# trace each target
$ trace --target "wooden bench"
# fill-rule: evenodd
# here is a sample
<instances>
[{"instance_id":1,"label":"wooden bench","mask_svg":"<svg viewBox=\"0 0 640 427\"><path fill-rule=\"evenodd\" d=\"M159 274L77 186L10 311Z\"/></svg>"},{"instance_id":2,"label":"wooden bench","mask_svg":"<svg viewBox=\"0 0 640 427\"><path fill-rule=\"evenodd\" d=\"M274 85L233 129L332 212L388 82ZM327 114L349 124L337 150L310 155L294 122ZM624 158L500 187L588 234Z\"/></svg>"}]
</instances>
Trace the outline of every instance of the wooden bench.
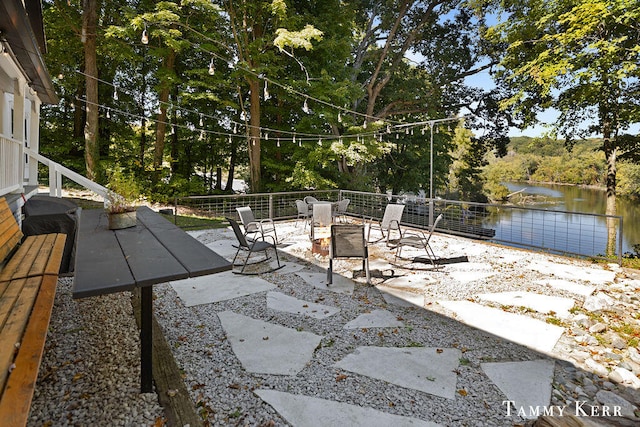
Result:
<instances>
[{"instance_id":1,"label":"wooden bench","mask_svg":"<svg viewBox=\"0 0 640 427\"><path fill-rule=\"evenodd\" d=\"M24 237L5 199L0 197L0 421L4 426L25 426L27 422L45 342L55 296L59 270L66 239L65 234L52 234Z\"/></svg>"}]
</instances>

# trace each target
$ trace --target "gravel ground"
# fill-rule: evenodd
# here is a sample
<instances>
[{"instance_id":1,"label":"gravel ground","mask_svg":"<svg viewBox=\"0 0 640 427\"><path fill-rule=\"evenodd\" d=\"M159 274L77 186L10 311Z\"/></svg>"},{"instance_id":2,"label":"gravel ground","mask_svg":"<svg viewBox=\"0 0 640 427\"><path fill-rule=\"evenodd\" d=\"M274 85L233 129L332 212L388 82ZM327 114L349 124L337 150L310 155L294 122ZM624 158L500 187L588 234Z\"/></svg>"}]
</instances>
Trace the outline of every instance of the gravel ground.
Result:
<instances>
[{"instance_id":1,"label":"gravel ground","mask_svg":"<svg viewBox=\"0 0 640 427\"><path fill-rule=\"evenodd\" d=\"M529 263L551 259L569 265L586 265L583 261L525 252L492 246L462 241L469 249L470 267L482 263L490 266L497 274L468 283L442 278L424 289L425 309L389 304L376 288L358 284L352 296L315 289L295 274L267 274L262 277L276 285L279 292L305 300L338 307L342 311L326 319L318 320L267 309L265 293L186 308L169 284L155 286L155 312L199 411L209 425L258 426L284 426L289 424L252 392L257 388L270 389L360 405L391 413L436 422L443 426L503 426L522 425L525 421L516 415L506 416L505 397L483 372L480 366L483 362L536 360L545 357L532 350L466 326L448 316L434 302L438 299L469 299L480 293L525 290L567 297L566 292L535 284L545 274L525 267ZM162 411L155 394L139 395L139 342L128 293L123 293L77 301L71 299L70 278L61 278L44 359L33 405L30 425L163 425ZM457 372L457 397L452 400L420 392L340 370L333 365L362 345L403 347L422 346L460 349L463 356ZM321 335L323 339L313 358L297 376L251 374L244 371L227 340L216 313L228 310L272 323ZM552 404L563 404L580 397L598 405L596 393L603 390L616 393L635 405L640 402L640 395L634 390L582 369L570 354L578 348L572 337L563 337L557 347L558 355ZM344 325L359 315L378 309L392 311L406 325L401 328L344 330ZM437 254L453 254L460 246L449 247L457 238L436 236L433 243ZM582 352L604 353L600 341L588 345L580 344ZM210 242L219 238L219 230L198 233L199 240ZM624 306L637 307L638 286L630 289L633 299ZM628 361L629 350L620 350L620 361ZM354 267L347 262L339 262L343 272ZM306 268L312 271L324 271L309 263ZM291 255L285 255L289 262L302 262ZM546 318L536 313L525 313L534 317Z\"/></svg>"}]
</instances>

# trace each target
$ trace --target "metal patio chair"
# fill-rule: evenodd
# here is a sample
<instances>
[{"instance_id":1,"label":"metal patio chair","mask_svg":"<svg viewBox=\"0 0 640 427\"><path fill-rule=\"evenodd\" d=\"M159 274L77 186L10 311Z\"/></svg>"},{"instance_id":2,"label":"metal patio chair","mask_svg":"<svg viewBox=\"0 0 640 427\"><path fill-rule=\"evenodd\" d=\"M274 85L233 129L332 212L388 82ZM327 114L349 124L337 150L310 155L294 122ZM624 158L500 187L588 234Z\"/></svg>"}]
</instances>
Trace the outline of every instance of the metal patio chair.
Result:
<instances>
[{"instance_id":1,"label":"metal patio chair","mask_svg":"<svg viewBox=\"0 0 640 427\"><path fill-rule=\"evenodd\" d=\"M396 249L395 260L401 258L401 252L403 247L408 246L420 249L424 249L433 267L435 268L437 258L429 242L438 224L443 218L443 214L439 214L435 220L429 231L426 235L422 230L413 230L405 229L397 244Z\"/></svg>"},{"instance_id":2,"label":"metal patio chair","mask_svg":"<svg viewBox=\"0 0 640 427\"><path fill-rule=\"evenodd\" d=\"M297 214L296 223L296 227L300 219L304 220L304 226L306 230L306 226L309 221L310 217L309 208L307 204L302 200L296 200Z\"/></svg>"},{"instance_id":3,"label":"metal patio chair","mask_svg":"<svg viewBox=\"0 0 640 427\"><path fill-rule=\"evenodd\" d=\"M335 213L336 220L341 220L346 222L346 214L348 207L350 203L350 199L346 198L347 199L343 199L337 203L337 205Z\"/></svg>"},{"instance_id":4,"label":"metal patio chair","mask_svg":"<svg viewBox=\"0 0 640 427\"><path fill-rule=\"evenodd\" d=\"M370 243L374 243L386 238L386 242L387 246L390 246L390 238L392 231L396 230L400 236L401 234L400 224L405 205L401 204L387 204L382 220L374 222L373 220L369 220L369 226L367 234L367 241ZM382 237L373 241L370 239L371 229L378 229L381 233Z\"/></svg>"},{"instance_id":5,"label":"metal patio chair","mask_svg":"<svg viewBox=\"0 0 640 427\"><path fill-rule=\"evenodd\" d=\"M266 235L273 233L276 246L278 244L278 240L275 225L272 219L263 219L259 221L255 219L255 218L250 206L240 207L236 208L241 222L245 230L244 234L245 236L252 235L251 240L255 240L255 236L259 233L263 240Z\"/></svg>"},{"instance_id":6,"label":"metal patio chair","mask_svg":"<svg viewBox=\"0 0 640 427\"><path fill-rule=\"evenodd\" d=\"M369 268L368 250L364 232L364 225L360 224L333 224L331 227L331 238L329 262L329 266L327 270L327 283L332 285L333 271L333 259L361 258L363 263L363 270L366 275L366 283L371 284L371 276Z\"/></svg>"},{"instance_id":7,"label":"metal patio chair","mask_svg":"<svg viewBox=\"0 0 640 427\"><path fill-rule=\"evenodd\" d=\"M246 251L247 253L240 272L233 272L239 274L250 274L252 275L273 272L285 266L280 263L278 252L273 236L265 236L272 239L273 243L263 240L256 240L249 242L243 234L239 225L236 221L230 218L226 218L229 222L238 241L238 248L232 262L233 267L241 265L235 263L240 251ZM252 265L267 261L271 259L268 255L268 251L270 248L274 251L277 262L277 267L258 273L245 273L245 269L248 265ZM263 252L265 258L252 263L248 262L251 255L259 252Z\"/></svg>"}]
</instances>

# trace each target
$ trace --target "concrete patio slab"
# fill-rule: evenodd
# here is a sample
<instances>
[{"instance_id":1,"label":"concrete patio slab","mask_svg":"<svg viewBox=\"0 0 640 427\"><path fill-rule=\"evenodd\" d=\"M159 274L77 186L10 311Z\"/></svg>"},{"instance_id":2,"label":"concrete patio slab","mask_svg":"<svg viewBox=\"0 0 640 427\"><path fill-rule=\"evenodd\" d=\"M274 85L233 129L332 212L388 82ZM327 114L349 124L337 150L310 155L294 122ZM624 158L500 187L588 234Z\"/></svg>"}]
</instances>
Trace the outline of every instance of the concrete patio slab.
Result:
<instances>
[{"instance_id":1,"label":"concrete patio slab","mask_svg":"<svg viewBox=\"0 0 640 427\"><path fill-rule=\"evenodd\" d=\"M568 265L550 261L533 261L530 265L531 269L548 275L552 275L560 279L586 281L598 285L609 283L614 281L616 273L612 271L594 267L582 267L574 265Z\"/></svg>"},{"instance_id":2,"label":"concrete patio slab","mask_svg":"<svg viewBox=\"0 0 640 427\"><path fill-rule=\"evenodd\" d=\"M218 313L220 321L235 354L247 372L280 375L294 375L301 371L312 357L315 349L320 343L322 336L277 325L255 319L229 311Z\"/></svg>"},{"instance_id":3,"label":"concrete patio slab","mask_svg":"<svg viewBox=\"0 0 640 427\"><path fill-rule=\"evenodd\" d=\"M275 310L290 313L298 314L317 319L323 319L339 312L339 308L328 306L298 299L284 294L280 292L269 292L267 295L267 308Z\"/></svg>"},{"instance_id":4,"label":"concrete patio slab","mask_svg":"<svg viewBox=\"0 0 640 427\"><path fill-rule=\"evenodd\" d=\"M287 393L273 390L258 389L253 392L271 406L292 425L297 426L350 427L438 427L440 424L387 413L369 408L312 397Z\"/></svg>"},{"instance_id":5,"label":"concrete patio slab","mask_svg":"<svg viewBox=\"0 0 640 427\"><path fill-rule=\"evenodd\" d=\"M404 326L403 322L398 320L397 316L387 310L383 310L375 310L370 313L366 313L359 316L345 325L343 329L373 328L398 327Z\"/></svg>"},{"instance_id":6,"label":"concrete patio slab","mask_svg":"<svg viewBox=\"0 0 640 427\"><path fill-rule=\"evenodd\" d=\"M467 283L488 278L497 274L497 272L493 270L491 266L485 263L471 262L447 265L447 271L451 278L462 283Z\"/></svg>"},{"instance_id":7,"label":"concrete patio slab","mask_svg":"<svg viewBox=\"0 0 640 427\"><path fill-rule=\"evenodd\" d=\"M566 291L577 295L582 297L586 297L592 294L595 290L597 286L589 285L585 285L568 280L560 279L543 279L535 282L536 284L540 284L548 286L557 289Z\"/></svg>"},{"instance_id":8,"label":"concrete patio slab","mask_svg":"<svg viewBox=\"0 0 640 427\"><path fill-rule=\"evenodd\" d=\"M534 419L538 416L529 408L549 408L551 398L552 382L554 374L555 362L551 360L541 359L540 360L517 362L481 363L481 368L498 388L505 394L511 406L511 413L524 414L523 418ZM504 406L505 414L508 409L505 402Z\"/></svg>"},{"instance_id":9,"label":"concrete patio slab","mask_svg":"<svg viewBox=\"0 0 640 427\"><path fill-rule=\"evenodd\" d=\"M319 273L300 271L295 273L309 284L315 287L315 288L343 294L353 294L355 283L353 280L338 274L333 273L333 283L330 285L327 284L327 276L326 272Z\"/></svg>"},{"instance_id":10,"label":"concrete patio slab","mask_svg":"<svg viewBox=\"0 0 640 427\"><path fill-rule=\"evenodd\" d=\"M391 287L395 289L411 292L423 293L426 286L432 285L437 283L437 281L432 275L425 273L416 273L411 273L389 279L383 284L387 287Z\"/></svg>"},{"instance_id":11,"label":"concrete patio slab","mask_svg":"<svg viewBox=\"0 0 640 427\"><path fill-rule=\"evenodd\" d=\"M416 390L454 400L456 388L457 377L454 371L458 366L462 351L452 348L429 348L411 347L397 348L365 346L358 348L334 365L339 368L362 375L391 383L399 386Z\"/></svg>"},{"instance_id":12,"label":"concrete patio slab","mask_svg":"<svg viewBox=\"0 0 640 427\"><path fill-rule=\"evenodd\" d=\"M256 276L248 276L238 275L229 271L227 272L170 282L170 284L187 307L204 304L228 300L256 293L268 291L276 287L276 286Z\"/></svg>"},{"instance_id":13,"label":"concrete patio slab","mask_svg":"<svg viewBox=\"0 0 640 427\"><path fill-rule=\"evenodd\" d=\"M306 267L303 265L295 262L285 261L281 256L280 261L282 268L276 271L277 274L285 274L294 273L302 270ZM269 263L270 267L274 269L277 268L277 261L273 258Z\"/></svg>"},{"instance_id":14,"label":"concrete patio slab","mask_svg":"<svg viewBox=\"0 0 640 427\"><path fill-rule=\"evenodd\" d=\"M218 240L213 242L205 244L212 250L230 261L233 260L237 250L237 248L232 246L238 243L231 240Z\"/></svg>"},{"instance_id":15,"label":"concrete patio slab","mask_svg":"<svg viewBox=\"0 0 640 427\"><path fill-rule=\"evenodd\" d=\"M381 293L385 301L390 304L403 307L418 307L423 308L425 303L425 296L421 293L414 293L399 289L392 286L388 286L385 284L376 285L376 287Z\"/></svg>"},{"instance_id":16,"label":"concrete patio slab","mask_svg":"<svg viewBox=\"0 0 640 427\"><path fill-rule=\"evenodd\" d=\"M570 315L569 310L575 305L575 301L570 298L558 297L538 294L530 292L518 291L511 292L491 293L478 295L480 299L495 302L506 306L523 307L529 308L543 314L550 314L552 311L558 318L566 318Z\"/></svg>"},{"instance_id":17,"label":"concrete patio slab","mask_svg":"<svg viewBox=\"0 0 640 427\"><path fill-rule=\"evenodd\" d=\"M438 301L439 304L455 313L457 318L467 324L518 344L523 345L546 354L550 353L563 333L565 329L527 316L505 312L499 309L487 307L467 301Z\"/></svg>"}]
</instances>

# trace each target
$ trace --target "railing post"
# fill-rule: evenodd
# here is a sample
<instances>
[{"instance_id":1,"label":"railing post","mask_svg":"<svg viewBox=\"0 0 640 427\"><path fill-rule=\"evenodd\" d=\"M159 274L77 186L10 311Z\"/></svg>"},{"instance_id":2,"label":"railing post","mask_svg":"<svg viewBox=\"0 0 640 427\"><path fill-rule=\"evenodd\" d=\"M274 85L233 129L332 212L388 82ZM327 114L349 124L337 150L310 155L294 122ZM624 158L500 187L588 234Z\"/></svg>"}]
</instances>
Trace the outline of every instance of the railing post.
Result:
<instances>
[{"instance_id":1,"label":"railing post","mask_svg":"<svg viewBox=\"0 0 640 427\"><path fill-rule=\"evenodd\" d=\"M269 200L268 206L269 214L268 218L273 218L273 212L274 214L273 207L273 195L269 193L269 197L268 202Z\"/></svg>"},{"instance_id":2,"label":"railing post","mask_svg":"<svg viewBox=\"0 0 640 427\"><path fill-rule=\"evenodd\" d=\"M619 266L622 266L622 255L623 239L624 241L623 234L623 217L619 215L619 227L620 233L619 231L618 248L618 262Z\"/></svg>"},{"instance_id":3,"label":"railing post","mask_svg":"<svg viewBox=\"0 0 640 427\"><path fill-rule=\"evenodd\" d=\"M57 174L55 169L55 165L50 164L49 167L49 194L51 197L55 197L55 194L57 186L56 182L57 178Z\"/></svg>"},{"instance_id":4,"label":"railing post","mask_svg":"<svg viewBox=\"0 0 640 427\"><path fill-rule=\"evenodd\" d=\"M56 174L56 197L62 198L62 184L63 176L61 171L59 171L57 167L55 168Z\"/></svg>"}]
</instances>

